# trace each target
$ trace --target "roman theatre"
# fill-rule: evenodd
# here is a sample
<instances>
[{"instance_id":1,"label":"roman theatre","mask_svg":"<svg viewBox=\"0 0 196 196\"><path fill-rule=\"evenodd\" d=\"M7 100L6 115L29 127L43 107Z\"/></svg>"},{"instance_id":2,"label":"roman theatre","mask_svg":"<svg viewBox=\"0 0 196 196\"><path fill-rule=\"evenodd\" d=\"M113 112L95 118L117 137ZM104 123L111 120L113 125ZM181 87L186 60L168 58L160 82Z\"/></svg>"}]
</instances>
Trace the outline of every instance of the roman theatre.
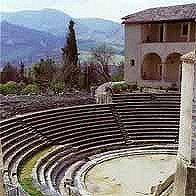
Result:
<instances>
[{"instance_id":1,"label":"roman theatre","mask_svg":"<svg viewBox=\"0 0 196 196\"><path fill-rule=\"evenodd\" d=\"M6 195L28 195L26 187L22 186L21 179L19 175L25 163L37 157L32 168L31 175L31 183L42 195L61 196L59 195L106 196L126 196L157 195L196 196L196 183L195 167L196 161L195 104L195 89L196 85L195 64L195 53L193 52L183 56L181 94L172 92L168 93L145 93L113 94L113 96L108 98L109 93L104 94L100 99L105 100L109 103L60 108L31 113L17 116L0 122L1 128L1 147L2 151L1 172L1 177L4 182L4 187L1 179L1 195L6 192Z\"/></svg>"}]
</instances>

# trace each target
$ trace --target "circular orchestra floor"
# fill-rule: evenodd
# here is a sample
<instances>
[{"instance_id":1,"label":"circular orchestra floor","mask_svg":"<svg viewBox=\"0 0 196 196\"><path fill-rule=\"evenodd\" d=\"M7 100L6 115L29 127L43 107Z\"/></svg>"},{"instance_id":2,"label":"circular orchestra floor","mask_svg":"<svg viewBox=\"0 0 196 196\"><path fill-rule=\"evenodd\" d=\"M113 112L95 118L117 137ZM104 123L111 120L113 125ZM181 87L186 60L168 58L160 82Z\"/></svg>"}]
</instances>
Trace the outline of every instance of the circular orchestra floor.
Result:
<instances>
[{"instance_id":1,"label":"circular orchestra floor","mask_svg":"<svg viewBox=\"0 0 196 196\"><path fill-rule=\"evenodd\" d=\"M85 176L85 182L86 190L94 196L135 196L150 195L151 187L157 185L175 172L176 159L176 155L157 154L147 155L143 155L129 156L121 157L105 161L91 168Z\"/></svg>"}]
</instances>

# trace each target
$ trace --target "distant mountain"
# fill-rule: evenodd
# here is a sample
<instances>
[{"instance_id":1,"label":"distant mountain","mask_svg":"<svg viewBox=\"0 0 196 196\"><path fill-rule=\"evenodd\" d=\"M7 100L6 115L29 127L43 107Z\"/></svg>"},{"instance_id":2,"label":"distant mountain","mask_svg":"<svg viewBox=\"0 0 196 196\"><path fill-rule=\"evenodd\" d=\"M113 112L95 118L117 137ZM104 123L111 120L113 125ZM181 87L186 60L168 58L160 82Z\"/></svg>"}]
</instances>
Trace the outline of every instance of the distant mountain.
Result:
<instances>
[{"instance_id":1,"label":"distant mountain","mask_svg":"<svg viewBox=\"0 0 196 196\"><path fill-rule=\"evenodd\" d=\"M118 23L112 21L100 19L92 18L87 18L75 19L68 15L63 12L57 10L51 9L44 9L39 11L26 11L12 12L6 13L2 11L0 20L1 24L1 60L0 65L4 64L5 62L9 61L14 63L22 60L28 63L31 63L36 61L43 57L50 56L54 57L59 60L61 55L60 47L61 49L64 44L67 30L70 19L74 20L76 25L75 26L76 34L80 51L80 52L87 51L94 47L98 44L104 42L111 46L113 46L118 54L122 53L123 49L123 39L124 35L122 26Z\"/></svg>"},{"instance_id":2,"label":"distant mountain","mask_svg":"<svg viewBox=\"0 0 196 196\"><path fill-rule=\"evenodd\" d=\"M47 56L54 58L56 61L60 61L61 57L61 49L64 45L65 39L46 32L36 30L17 25L11 24L5 21L1 22L1 35L0 40L1 48L1 52L0 67L9 61L9 62L17 64L21 60L26 63L30 64L37 61L41 58L45 58ZM84 51L88 51L88 47L96 47L96 41L82 40L78 40L79 50Z\"/></svg>"},{"instance_id":3,"label":"distant mountain","mask_svg":"<svg viewBox=\"0 0 196 196\"><path fill-rule=\"evenodd\" d=\"M19 61L22 60L25 62L34 62L41 58L52 55L56 56L60 51L60 47L63 43L64 40L51 34L26 28L27 27L23 27L16 25L10 24L6 22L2 22L1 25L1 61L0 63L3 64L9 61L10 62L14 63Z\"/></svg>"},{"instance_id":4,"label":"distant mountain","mask_svg":"<svg viewBox=\"0 0 196 196\"><path fill-rule=\"evenodd\" d=\"M123 36L124 38L123 28L121 25L121 24L108 20L93 18L85 18L81 19L74 19L74 20L76 23L76 30L78 38L84 40L96 40L97 42L101 42L106 41L104 42L116 44L123 45Z\"/></svg>"},{"instance_id":5,"label":"distant mountain","mask_svg":"<svg viewBox=\"0 0 196 196\"><path fill-rule=\"evenodd\" d=\"M68 22L70 21L71 17L60 11L51 9L42 9L44 10L36 11L28 11L8 12L1 12L1 19L2 21L6 21L12 24L14 24L22 26L41 31L45 31L53 34L59 36L64 36Z\"/></svg>"},{"instance_id":6,"label":"distant mountain","mask_svg":"<svg viewBox=\"0 0 196 196\"><path fill-rule=\"evenodd\" d=\"M57 62L61 60L61 49L64 45L65 39L46 32L36 30L17 25L11 24L5 21L0 23L1 27L1 33L0 42L1 48L0 69L5 63L10 62L14 64L18 64L22 60L24 63L29 64L36 62L42 58L49 56L56 60ZM91 49L96 46L96 42L88 40L78 40L78 46L80 51L88 51L90 46Z\"/></svg>"},{"instance_id":7,"label":"distant mountain","mask_svg":"<svg viewBox=\"0 0 196 196\"><path fill-rule=\"evenodd\" d=\"M8 12L1 12L1 20L5 20L10 23L15 24L33 29L41 31L45 31L58 36L64 37L67 30L68 24L71 18L75 21L76 25L75 29L78 37L78 39L85 40L92 40L98 42L105 41L105 42L123 45L123 39L124 35L122 26L118 23L108 20L93 18L83 18L77 19L70 16L61 11L53 9L44 9L37 11L30 11Z\"/></svg>"}]
</instances>

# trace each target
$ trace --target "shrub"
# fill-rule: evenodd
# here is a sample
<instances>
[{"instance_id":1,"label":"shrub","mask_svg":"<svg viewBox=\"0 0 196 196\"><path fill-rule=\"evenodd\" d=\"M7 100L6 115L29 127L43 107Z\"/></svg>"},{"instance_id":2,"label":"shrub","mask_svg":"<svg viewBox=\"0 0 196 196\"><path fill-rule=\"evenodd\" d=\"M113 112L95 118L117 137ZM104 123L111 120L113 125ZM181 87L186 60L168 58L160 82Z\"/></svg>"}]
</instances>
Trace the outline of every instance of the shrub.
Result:
<instances>
[{"instance_id":1,"label":"shrub","mask_svg":"<svg viewBox=\"0 0 196 196\"><path fill-rule=\"evenodd\" d=\"M19 93L18 92L18 90L17 83L12 81L10 81L5 84L1 84L0 87L0 93L4 95L15 94Z\"/></svg>"},{"instance_id":2,"label":"shrub","mask_svg":"<svg viewBox=\"0 0 196 196\"><path fill-rule=\"evenodd\" d=\"M143 93L144 88L142 85L139 89L141 93L142 91Z\"/></svg>"},{"instance_id":3,"label":"shrub","mask_svg":"<svg viewBox=\"0 0 196 196\"><path fill-rule=\"evenodd\" d=\"M54 92L59 94L60 93L64 92L65 86L63 82L55 82L57 83L53 83L51 86L51 88Z\"/></svg>"},{"instance_id":4,"label":"shrub","mask_svg":"<svg viewBox=\"0 0 196 196\"><path fill-rule=\"evenodd\" d=\"M139 89L138 88L137 84L131 84L133 85L129 85L128 87L130 91L134 91Z\"/></svg>"},{"instance_id":5,"label":"shrub","mask_svg":"<svg viewBox=\"0 0 196 196\"><path fill-rule=\"evenodd\" d=\"M116 74L112 76L112 81L114 82L118 82L123 81L123 76L119 74Z\"/></svg>"},{"instance_id":6,"label":"shrub","mask_svg":"<svg viewBox=\"0 0 196 196\"><path fill-rule=\"evenodd\" d=\"M126 83L116 83L118 84L113 84L112 89L117 92L123 91L127 91L128 90L130 86Z\"/></svg>"},{"instance_id":7,"label":"shrub","mask_svg":"<svg viewBox=\"0 0 196 196\"><path fill-rule=\"evenodd\" d=\"M112 91L115 93L120 93L122 89L121 90L122 84L120 83L115 83L117 84L113 84L112 87Z\"/></svg>"},{"instance_id":8,"label":"shrub","mask_svg":"<svg viewBox=\"0 0 196 196\"><path fill-rule=\"evenodd\" d=\"M21 93L24 88L25 88L26 84L23 82L19 82L21 83L17 83L17 88L19 93Z\"/></svg>"},{"instance_id":9,"label":"shrub","mask_svg":"<svg viewBox=\"0 0 196 196\"><path fill-rule=\"evenodd\" d=\"M112 89L116 90L120 90L121 88L121 84L119 83L114 84L112 85Z\"/></svg>"},{"instance_id":10,"label":"shrub","mask_svg":"<svg viewBox=\"0 0 196 196\"><path fill-rule=\"evenodd\" d=\"M179 90L176 83L172 83L170 87L167 88L167 92L169 90L174 91L178 91Z\"/></svg>"},{"instance_id":11,"label":"shrub","mask_svg":"<svg viewBox=\"0 0 196 196\"><path fill-rule=\"evenodd\" d=\"M26 86L22 91L23 94L38 94L39 92L40 91L38 86L34 84L30 84Z\"/></svg>"},{"instance_id":12,"label":"shrub","mask_svg":"<svg viewBox=\"0 0 196 196\"><path fill-rule=\"evenodd\" d=\"M127 90L128 88L128 84L124 83L122 84L121 85L121 89L123 90Z\"/></svg>"},{"instance_id":13,"label":"shrub","mask_svg":"<svg viewBox=\"0 0 196 196\"><path fill-rule=\"evenodd\" d=\"M0 94L4 94L4 84L1 84L0 82Z\"/></svg>"}]
</instances>

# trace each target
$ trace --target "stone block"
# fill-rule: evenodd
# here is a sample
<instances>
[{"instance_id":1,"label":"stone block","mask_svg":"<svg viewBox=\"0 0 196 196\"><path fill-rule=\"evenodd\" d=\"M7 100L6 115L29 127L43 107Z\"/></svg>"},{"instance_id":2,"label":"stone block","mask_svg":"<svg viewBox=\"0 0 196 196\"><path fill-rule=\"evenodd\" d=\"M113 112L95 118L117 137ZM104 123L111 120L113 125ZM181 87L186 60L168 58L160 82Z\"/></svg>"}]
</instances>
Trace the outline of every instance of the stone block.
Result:
<instances>
[{"instance_id":1,"label":"stone block","mask_svg":"<svg viewBox=\"0 0 196 196\"><path fill-rule=\"evenodd\" d=\"M196 196L196 167L195 167L189 166L191 167L187 167L187 174L186 187L185 196Z\"/></svg>"},{"instance_id":2,"label":"stone block","mask_svg":"<svg viewBox=\"0 0 196 196\"><path fill-rule=\"evenodd\" d=\"M185 165L183 160L178 158L177 163L177 168L175 178L175 186L174 195L177 196L184 196L185 190L186 179L187 173L186 165Z\"/></svg>"},{"instance_id":3,"label":"stone block","mask_svg":"<svg viewBox=\"0 0 196 196\"><path fill-rule=\"evenodd\" d=\"M2 195L3 196L5 193L3 181L3 170L4 169L0 168L0 195Z\"/></svg>"}]
</instances>

